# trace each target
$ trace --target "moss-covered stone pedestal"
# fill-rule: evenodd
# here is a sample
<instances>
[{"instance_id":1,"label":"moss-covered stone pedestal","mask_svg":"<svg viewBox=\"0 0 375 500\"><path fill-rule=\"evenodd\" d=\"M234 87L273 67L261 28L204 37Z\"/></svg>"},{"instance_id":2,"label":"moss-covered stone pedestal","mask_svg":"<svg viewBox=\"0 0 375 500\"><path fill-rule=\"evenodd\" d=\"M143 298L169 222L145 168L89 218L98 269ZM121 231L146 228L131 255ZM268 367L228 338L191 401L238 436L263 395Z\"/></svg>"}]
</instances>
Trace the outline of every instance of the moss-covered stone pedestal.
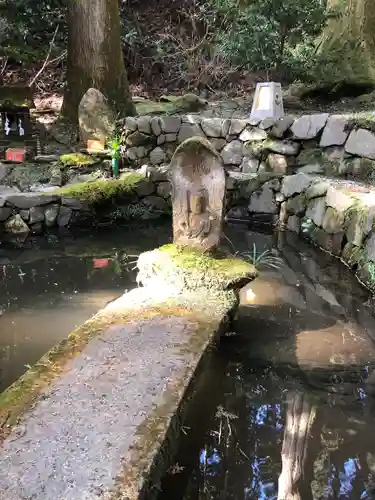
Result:
<instances>
[{"instance_id":1,"label":"moss-covered stone pedestal","mask_svg":"<svg viewBox=\"0 0 375 500\"><path fill-rule=\"evenodd\" d=\"M54 498L76 500L99 498L108 500L123 499L156 498L162 476L173 463L185 421L187 409L212 352L209 347L228 324L227 319L237 302L237 288L255 278L255 268L239 259L210 256L168 245L140 255L138 280L145 286L137 288L111 303L47 354L0 397L0 490L4 498L37 498L41 500Z\"/></svg>"},{"instance_id":2,"label":"moss-covered stone pedestal","mask_svg":"<svg viewBox=\"0 0 375 500\"><path fill-rule=\"evenodd\" d=\"M170 295L171 299L176 300L193 310L206 310L212 307L217 309L219 314L237 305L237 292L255 277L256 272L254 267L241 259L223 256L219 254L215 255L206 254L190 248L180 248L171 244L140 255L137 265L139 270L138 281L144 286L159 292L163 290Z\"/></svg>"}]
</instances>

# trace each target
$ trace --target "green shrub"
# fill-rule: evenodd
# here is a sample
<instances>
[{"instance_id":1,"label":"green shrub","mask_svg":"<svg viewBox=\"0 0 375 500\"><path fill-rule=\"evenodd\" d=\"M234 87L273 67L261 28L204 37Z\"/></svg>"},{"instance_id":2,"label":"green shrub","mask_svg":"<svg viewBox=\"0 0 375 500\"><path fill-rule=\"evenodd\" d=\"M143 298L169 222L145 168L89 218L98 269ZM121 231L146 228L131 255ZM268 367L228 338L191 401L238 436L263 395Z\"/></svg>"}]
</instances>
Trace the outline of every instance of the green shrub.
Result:
<instances>
[{"instance_id":1,"label":"green shrub","mask_svg":"<svg viewBox=\"0 0 375 500\"><path fill-rule=\"evenodd\" d=\"M214 40L217 52L232 64L245 67L252 71L275 70L286 73L295 78L311 72L316 37L321 31L324 26L326 18L325 8L320 0L246 0L240 3L236 0L208 0L205 4L204 13L207 19L215 18L215 33ZM207 15L209 9L211 16Z\"/></svg>"}]
</instances>

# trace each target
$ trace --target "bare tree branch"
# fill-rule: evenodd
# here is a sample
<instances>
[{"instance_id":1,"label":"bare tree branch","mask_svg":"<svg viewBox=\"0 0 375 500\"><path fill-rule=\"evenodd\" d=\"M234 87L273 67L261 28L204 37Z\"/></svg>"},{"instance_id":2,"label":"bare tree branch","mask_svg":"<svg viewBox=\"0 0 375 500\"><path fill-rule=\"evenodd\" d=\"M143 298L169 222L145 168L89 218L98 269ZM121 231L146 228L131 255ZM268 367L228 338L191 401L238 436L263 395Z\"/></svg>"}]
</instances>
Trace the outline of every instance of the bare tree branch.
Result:
<instances>
[{"instance_id":1,"label":"bare tree branch","mask_svg":"<svg viewBox=\"0 0 375 500\"><path fill-rule=\"evenodd\" d=\"M49 61L51 54L59 28L59 25L57 25L52 39L50 43L48 52L44 62L41 68L30 82L29 82L28 86L31 87L42 73L47 66L48 65L52 62L57 60L58 58L54 59L53 61ZM61 58L61 56L58 57Z\"/></svg>"}]
</instances>

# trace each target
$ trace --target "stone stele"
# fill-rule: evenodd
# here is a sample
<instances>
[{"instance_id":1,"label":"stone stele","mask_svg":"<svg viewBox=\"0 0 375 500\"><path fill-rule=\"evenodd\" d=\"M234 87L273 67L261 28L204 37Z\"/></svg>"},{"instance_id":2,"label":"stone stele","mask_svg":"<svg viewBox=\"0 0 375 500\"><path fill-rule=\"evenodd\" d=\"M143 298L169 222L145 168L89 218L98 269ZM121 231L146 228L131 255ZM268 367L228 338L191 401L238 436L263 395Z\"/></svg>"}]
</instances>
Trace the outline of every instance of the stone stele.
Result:
<instances>
[{"instance_id":1,"label":"stone stele","mask_svg":"<svg viewBox=\"0 0 375 500\"><path fill-rule=\"evenodd\" d=\"M173 155L170 166L170 176L172 184L173 232L174 243L178 246L194 248L203 251L209 251L218 246L221 238L225 193L225 172L221 157L206 139L199 137L191 137L182 142Z\"/></svg>"},{"instance_id":2,"label":"stone stele","mask_svg":"<svg viewBox=\"0 0 375 500\"><path fill-rule=\"evenodd\" d=\"M79 105L78 114L79 121L80 139L85 146L89 139L97 140L105 142L108 137L112 135L115 129L115 116L109 104L107 99L98 89L90 88L83 96Z\"/></svg>"}]
</instances>

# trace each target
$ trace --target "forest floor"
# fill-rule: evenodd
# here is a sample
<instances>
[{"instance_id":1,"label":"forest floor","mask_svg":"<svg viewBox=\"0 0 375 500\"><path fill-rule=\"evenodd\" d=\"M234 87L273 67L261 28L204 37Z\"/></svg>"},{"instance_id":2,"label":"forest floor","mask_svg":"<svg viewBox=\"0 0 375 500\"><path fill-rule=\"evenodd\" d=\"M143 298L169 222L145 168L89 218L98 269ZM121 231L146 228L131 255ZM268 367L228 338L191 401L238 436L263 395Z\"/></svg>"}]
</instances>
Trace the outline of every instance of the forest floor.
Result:
<instances>
[{"instance_id":1,"label":"forest floor","mask_svg":"<svg viewBox=\"0 0 375 500\"><path fill-rule=\"evenodd\" d=\"M304 114L325 113L358 116L373 121L375 120L375 98L369 102L360 98L345 98L335 101L326 101L315 99L302 100L285 98L284 103L285 113L290 115L299 116ZM216 116L229 118L234 117L242 118L250 115L254 93L252 90L247 96L245 95L234 97L226 96L223 92L220 96L212 95L207 98L207 108L200 113L206 117L212 117ZM36 114L40 116L41 121L48 119L48 115L52 116L59 113L62 103L63 97L61 92L49 93L36 93L34 101L36 106ZM143 96L139 96L133 90L133 97L136 104L143 101ZM46 119L41 119L44 114Z\"/></svg>"},{"instance_id":2,"label":"forest floor","mask_svg":"<svg viewBox=\"0 0 375 500\"><path fill-rule=\"evenodd\" d=\"M228 85L219 90L205 90L202 94L193 88L181 89L175 89L160 87L151 87L144 83L140 82L130 85L132 94L136 101L145 98L156 102L161 95L181 95L185 93L192 92L197 94L208 102L207 109L201 113L205 116L245 117L250 114L256 85L256 81L251 77L247 80L242 80L235 84ZM323 113L337 114L364 115L371 121L375 119L375 92L354 97L343 97L331 98L321 93L318 97L301 100L290 91L292 87L283 86L285 113L299 116L303 114ZM51 67L44 70L40 77L35 83L35 101L37 112L55 114L60 111L64 86L64 73L57 68ZM24 82L31 81L37 72L37 67L27 69L23 68L18 71L13 68L4 74L4 85L26 84Z\"/></svg>"}]
</instances>

